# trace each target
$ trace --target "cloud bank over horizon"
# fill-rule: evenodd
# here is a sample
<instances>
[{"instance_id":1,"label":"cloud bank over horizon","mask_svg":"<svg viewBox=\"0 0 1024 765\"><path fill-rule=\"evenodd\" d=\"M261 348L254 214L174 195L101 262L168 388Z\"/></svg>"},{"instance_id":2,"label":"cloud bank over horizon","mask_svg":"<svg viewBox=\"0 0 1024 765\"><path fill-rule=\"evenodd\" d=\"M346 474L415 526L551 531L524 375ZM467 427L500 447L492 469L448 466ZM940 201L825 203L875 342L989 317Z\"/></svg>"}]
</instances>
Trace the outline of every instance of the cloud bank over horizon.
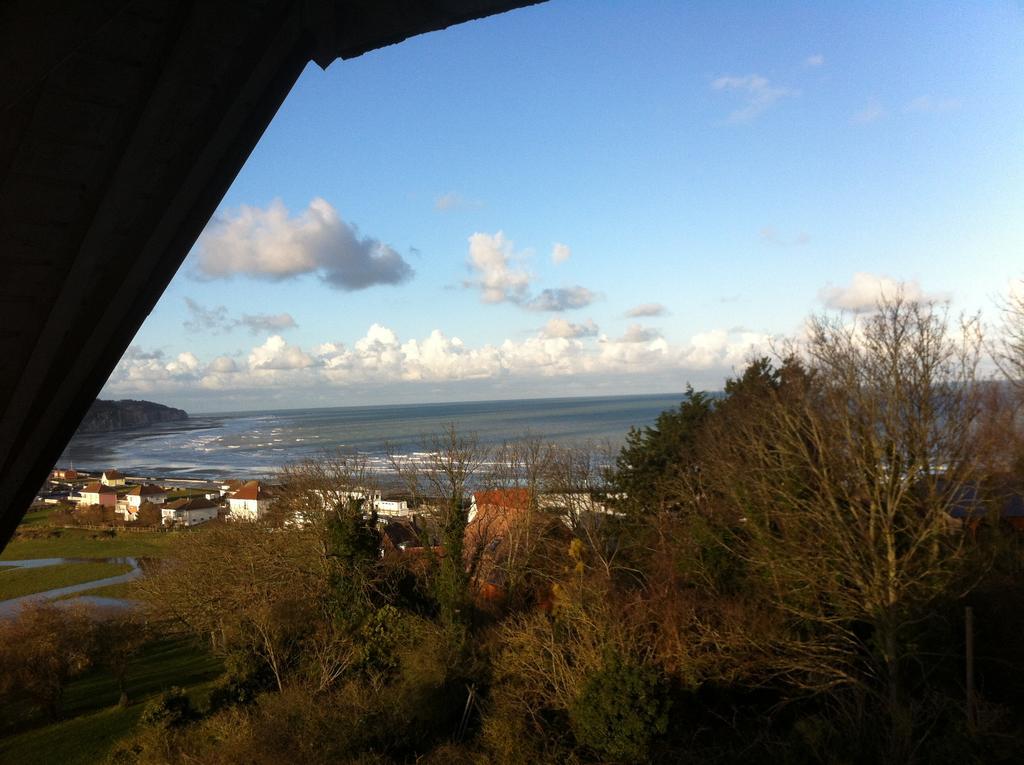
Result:
<instances>
[{"instance_id":1,"label":"cloud bank over horizon","mask_svg":"<svg viewBox=\"0 0 1024 765\"><path fill-rule=\"evenodd\" d=\"M657 330L633 323L620 338L602 334L591 319L579 325L556 317L528 338L472 347L436 328L423 337L403 339L392 329L375 322L363 336L353 342L331 341L304 348L275 333L246 353L216 356L205 361L189 350L168 357L162 351L131 346L104 387L104 396L148 395L174 400L200 392L209 400L230 401L249 392L283 390L300 398L367 387L382 389L401 384L477 383L478 392L509 381L565 380L599 386L602 379L659 375L681 389L687 382L722 378L741 366L752 354L766 350L773 338L744 330L714 330L694 335L687 344L670 344Z\"/></svg>"}]
</instances>

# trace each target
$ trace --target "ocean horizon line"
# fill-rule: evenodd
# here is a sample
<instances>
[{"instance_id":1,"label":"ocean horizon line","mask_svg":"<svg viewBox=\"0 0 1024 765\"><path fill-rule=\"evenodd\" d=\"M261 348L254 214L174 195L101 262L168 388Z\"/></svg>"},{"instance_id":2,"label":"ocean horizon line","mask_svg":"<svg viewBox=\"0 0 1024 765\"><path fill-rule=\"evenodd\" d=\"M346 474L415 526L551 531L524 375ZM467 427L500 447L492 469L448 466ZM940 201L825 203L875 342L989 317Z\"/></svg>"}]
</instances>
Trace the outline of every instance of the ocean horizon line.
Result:
<instances>
[{"instance_id":1,"label":"ocean horizon line","mask_svg":"<svg viewBox=\"0 0 1024 765\"><path fill-rule=\"evenodd\" d=\"M589 395L583 396L547 396L493 399L468 399L448 401L418 402L406 402L386 404L356 404L332 406L306 406L253 409L195 411L186 410L189 415L208 417L320 411L353 410L372 410L440 406L499 404L506 404L520 402L555 402L621 399L656 398L678 396L681 401L685 395L685 390L673 391L627 394ZM696 391L710 394L718 391Z\"/></svg>"}]
</instances>

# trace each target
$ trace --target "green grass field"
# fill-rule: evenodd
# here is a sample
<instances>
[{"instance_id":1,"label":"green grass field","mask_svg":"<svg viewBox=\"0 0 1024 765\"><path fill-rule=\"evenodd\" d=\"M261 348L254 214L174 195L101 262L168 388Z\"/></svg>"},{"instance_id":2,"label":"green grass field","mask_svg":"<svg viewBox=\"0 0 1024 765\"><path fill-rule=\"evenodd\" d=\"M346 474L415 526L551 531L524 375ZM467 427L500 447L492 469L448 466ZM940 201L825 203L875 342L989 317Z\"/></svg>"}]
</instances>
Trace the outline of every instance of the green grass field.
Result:
<instances>
[{"instance_id":1,"label":"green grass field","mask_svg":"<svg viewBox=\"0 0 1024 765\"><path fill-rule=\"evenodd\" d=\"M165 557L176 541L178 532L128 532L109 534L90 529L54 529L49 535L14 538L0 554L0 561L58 557L85 558L133 557Z\"/></svg>"},{"instance_id":2,"label":"green grass field","mask_svg":"<svg viewBox=\"0 0 1024 765\"><path fill-rule=\"evenodd\" d=\"M197 706L204 706L215 681L224 671L221 663L192 638L169 637L149 642L134 660L128 674L129 707L118 707L119 693L116 682L107 670L98 667L67 685L63 699L63 720L50 724L38 709L25 702L6 705L0 717L0 763L82 765L104 762L118 741L131 734L147 700L173 686L184 688ZM56 529L46 532L51 506L33 508L18 529L31 532L10 542L0 556L0 561L40 558L112 558L117 557L158 558L168 556L182 534L165 532L127 532L111 534L83 529ZM132 568L126 564L112 564L96 560L30 569L0 569L0 600L124 573ZM76 593L109 597L131 597L130 582Z\"/></svg>"},{"instance_id":3,"label":"green grass field","mask_svg":"<svg viewBox=\"0 0 1024 765\"><path fill-rule=\"evenodd\" d=\"M55 505L33 505L25 515L22 520L20 525L24 527L36 527L46 525L52 512L59 506Z\"/></svg>"},{"instance_id":4,"label":"green grass field","mask_svg":"<svg viewBox=\"0 0 1024 765\"><path fill-rule=\"evenodd\" d=\"M130 704L125 708L117 707L119 693L114 679L105 670L96 670L70 683L65 692L63 709L66 720L47 724L32 707L22 704L7 709L0 725L10 733L0 739L0 762L30 765L56 762L62 765L75 765L102 762L117 742L131 733L146 700L174 685L186 689L195 704L203 706L214 681L223 671L220 662L191 639L169 638L151 642L135 660L129 672L128 688Z\"/></svg>"},{"instance_id":5,"label":"green grass field","mask_svg":"<svg viewBox=\"0 0 1024 765\"><path fill-rule=\"evenodd\" d=\"M133 587L134 582L123 582L123 583L108 585L82 591L61 597L60 599L66 599L81 596L88 596L125 599L133 600L137 597Z\"/></svg>"},{"instance_id":6,"label":"green grass field","mask_svg":"<svg viewBox=\"0 0 1024 765\"><path fill-rule=\"evenodd\" d=\"M132 569L131 565L125 564L98 562L83 562L56 565L37 568L26 568L0 567L0 601L48 590L124 574Z\"/></svg>"}]
</instances>

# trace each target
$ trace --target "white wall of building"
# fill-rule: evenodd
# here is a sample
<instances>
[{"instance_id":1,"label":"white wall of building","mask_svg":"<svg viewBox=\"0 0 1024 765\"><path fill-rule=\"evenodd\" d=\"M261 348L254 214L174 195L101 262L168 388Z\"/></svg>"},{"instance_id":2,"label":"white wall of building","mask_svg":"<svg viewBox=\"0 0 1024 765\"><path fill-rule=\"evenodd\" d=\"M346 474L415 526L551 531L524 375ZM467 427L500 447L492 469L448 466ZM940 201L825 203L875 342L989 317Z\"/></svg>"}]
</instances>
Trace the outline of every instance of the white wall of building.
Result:
<instances>
[{"instance_id":1,"label":"white wall of building","mask_svg":"<svg viewBox=\"0 0 1024 765\"><path fill-rule=\"evenodd\" d=\"M162 520L165 525L169 525L173 522L186 526L192 526L207 522L216 519L219 510L216 507L185 510L183 509L164 508L162 511Z\"/></svg>"},{"instance_id":2,"label":"white wall of building","mask_svg":"<svg viewBox=\"0 0 1024 765\"><path fill-rule=\"evenodd\" d=\"M270 505L270 500L263 499L259 500L233 499L228 499L229 513L231 518L250 520L257 520L263 516L269 509Z\"/></svg>"}]
</instances>

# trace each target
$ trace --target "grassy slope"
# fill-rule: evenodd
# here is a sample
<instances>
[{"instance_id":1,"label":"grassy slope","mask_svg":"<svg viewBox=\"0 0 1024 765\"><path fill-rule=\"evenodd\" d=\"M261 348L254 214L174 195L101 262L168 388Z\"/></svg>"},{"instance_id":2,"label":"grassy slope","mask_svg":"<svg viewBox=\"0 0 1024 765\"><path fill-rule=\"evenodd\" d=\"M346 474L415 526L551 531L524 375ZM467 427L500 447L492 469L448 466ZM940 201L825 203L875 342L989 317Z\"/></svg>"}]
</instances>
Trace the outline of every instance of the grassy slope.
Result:
<instances>
[{"instance_id":1,"label":"grassy slope","mask_svg":"<svg viewBox=\"0 0 1024 765\"><path fill-rule=\"evenodd\" d=\"M132 703L126 708L116 707L119 694L114 680L103 670L97 670L67 685L64 701L65 720L46 725L31 708L21 704L6 711L8 731L14 726L22 731L0 739L0 762L32 764L58 762L62 765L102 762L117 741L131 733L146 700L172 686L185 687L196 704L203 704L214 679L222 672L222 665L192 640L176 638L153 641L134 662L129 674L129 696Z\"/></svg>"},{"instance_id":2,"label":"grassy slope","mask_svg":"<svg viewBox=\"0 0 1024 765\"><path fill-rule=\"evenodd\" d=\"M126 735L136 723L142 711L142 704L125 708L111 707L99 712L39 728L5 739L0 739L0 762L28 765L48 765L55 762L64 765L90 765L104 761L116 741Z\"/></svg>"},{"instance_id":3,"label":"grassy slope","mask_svg":"<svg viewBox=\"0 0 1024 765\"><path fill-rule=\"evenodd\" d=\"M70 683L65 692L63 709L66 719L48 725L37 711L24 704L13 705L0 715L0 763L82 765L103 762L117 741L131 733L146 701L153 696L173 686L184 687L196 704L204 703L213 680L223 672L222 665L192 639L170 638L151 642L134 662L129 673L130 707L117 707L119 692L115 682L105 670L98 669ZM88 558L125 557L164 557L169 555L178 535L171 533L126 533L110 536L88 530L60 529L53 536L15 539L3 551L0 560L61 557ZM89 590L87 594L118 597L130 594L128 583ZM21 526L44 526L50 510L29 515ZM70 565L96 566L105 564L87 563Z\"/></svg>"},{"instance_id":4,"label":"grassy slope","mask_svg":"<svg viewBox=\"0 0 1024 765\"><path fill-rule=\"evenodd\" d=\"M23 569L0 567L0 601L21 596L66 586L114 576L131 571L132 565L98 562L87 563L73 563L35 568Z\"/></svg>"},{"instance_id":5,"label":"grassy slope","mask_svg":"<svg viewBox=\"0 0 1024 765\"><path fill-rule=\"evenodd\" d=\"M125 532L111 536L101 532L79 529L62 529L53 531L53 536L43 536L32 538L21 537L12 540L0 555L0 560L15 560L57 557L90 558L125 557L165 557L176 540L177 534L165 532Z\"/></svg>"},{"instance_id":6,"label":"grassy slope","mask_svg":"<svg viewBox=\"0 0 1024 765\"><path fill-rule=\"evenodd\" d=\"M125 599L134 600L138 597L133 588L134 582L130 581L90 589L63 596L59 599L64 599L73 598L81 596L88 596Z\"/></svg>"},{"instance_id":7,"label":"grassy slope","mask_svg":"<svg viewBox=\"0 0 1024 765\"><path fill-rule=\"evenodd\" d=\"M25 515L22 520L20 525L24 527L29 527L42 526L47 524L50 515L57 506L53 505L33 505Z\"/></svg>"}]
</instances>

